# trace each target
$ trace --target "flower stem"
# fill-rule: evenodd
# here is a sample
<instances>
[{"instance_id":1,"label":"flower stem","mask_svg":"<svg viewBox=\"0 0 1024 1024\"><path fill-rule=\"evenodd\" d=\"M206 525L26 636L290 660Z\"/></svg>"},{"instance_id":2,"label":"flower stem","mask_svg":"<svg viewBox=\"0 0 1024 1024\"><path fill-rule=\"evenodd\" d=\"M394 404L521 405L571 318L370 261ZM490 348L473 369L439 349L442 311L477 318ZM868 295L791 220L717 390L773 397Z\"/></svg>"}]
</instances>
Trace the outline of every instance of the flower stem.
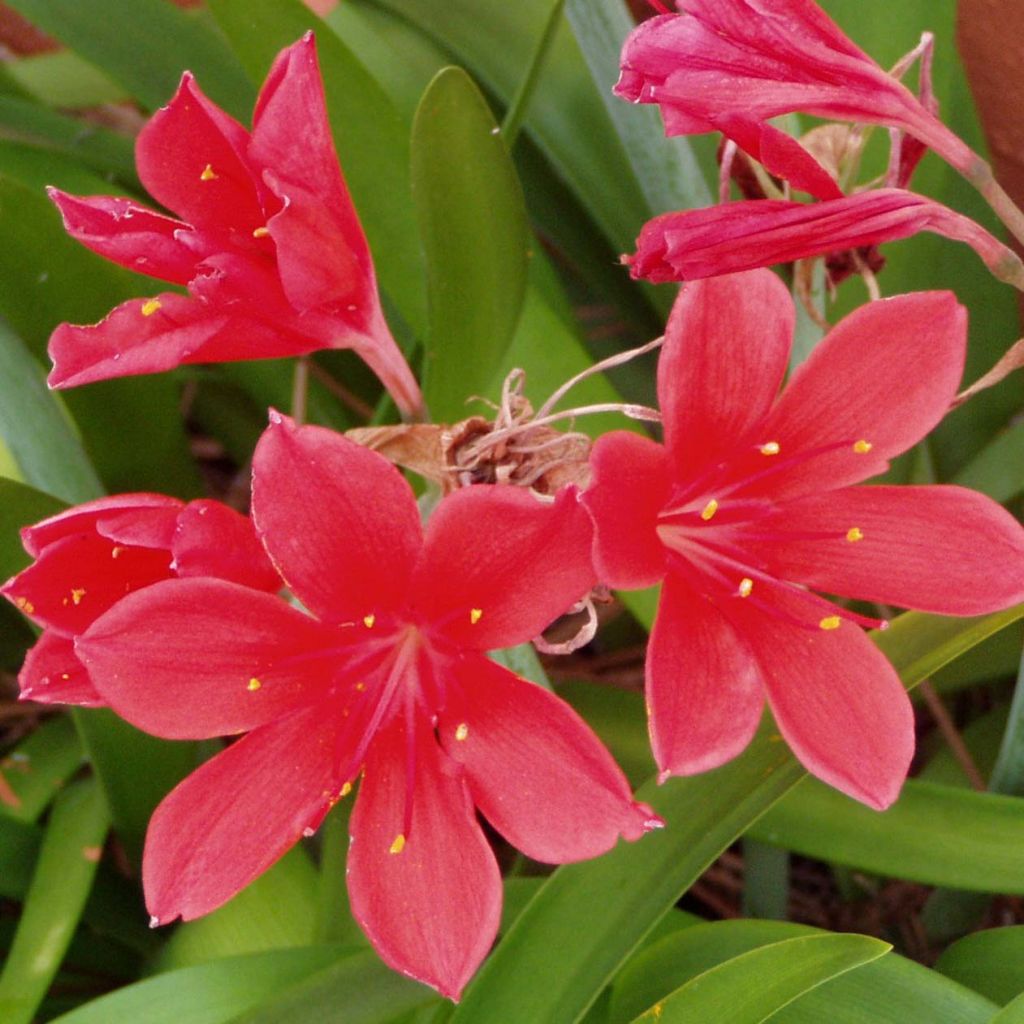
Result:
<instances>
[{"instance_id":1,"label":"flower stem","mask_svg":"<svg viewBox=\"0 0 1024 1024\"><path fill-rule=\"evenodd\" d=\"M1024 214L1000 185L994 176L990 165L979 156L966 177L985 199L1004 225L1018 242L1024 247Z\"/></svg>"},{"instance_id":2,"label":"flower stem","mask_svg":"<svg viewBox=\"0 0 1024 1024\"><path fill-rule=\"evenodd\" d=\"M501 132L509 152L513 149L530 102L536 89L536 85L557 30L560 26L565 0L554 0L545 25L531 58L525 74L508 108L501 128Z\"/></svg>"},{"instance_id":3,"label":"flower stem","mask_svg":"<svg viewBox=\"0 0 1024 1024\"><path fill-rule=\"evenodd\" d=\"M310 357L307 353L297 358L294 370L291 409L292 418L297 425L303 425L306 419L310 364Z\"/></svg>"},{"instance_id":4,"label":"flower stem","mask_svg":"<svg viewBox=\"0 0 1024 1024\"><path fill-rule=\"evenodd\" d=\"M352 803L351 798L338 803L327 816L321 829L321 848L320 871L315 927L315 938L317 942L361 943L361 935L351 915L346 883L345 866L348 844L348 826Z\"/></svg>"}]
</instances>

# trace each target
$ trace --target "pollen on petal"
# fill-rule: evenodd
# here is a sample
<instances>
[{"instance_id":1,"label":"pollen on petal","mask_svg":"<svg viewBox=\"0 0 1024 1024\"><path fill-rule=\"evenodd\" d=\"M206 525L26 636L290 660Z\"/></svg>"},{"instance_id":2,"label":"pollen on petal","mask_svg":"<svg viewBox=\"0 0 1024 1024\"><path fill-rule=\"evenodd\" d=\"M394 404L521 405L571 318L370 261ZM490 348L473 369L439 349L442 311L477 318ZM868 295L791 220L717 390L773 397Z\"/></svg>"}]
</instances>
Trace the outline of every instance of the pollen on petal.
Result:
<instances>
[{"instance_id":1,"label":"pollen on petal","mask_svg":"<svg viewBox=\"0 0 1024 1024\"><path fill-rule=\"evenodd\" d=\"M213 169L211 164L208 163L205 167L200 176L200 180L204 182L208 181L215 180L219 177Z\"/></svg>"},{"instance_id":2,"label":"pollen on petal","mask_svg":"<svg viewBox=\"0 0 1024 1024\"><path fill-rule=\"evenodd\" d=\"M479 622L483 614L483 610L479 608L472 608L470 611L470 622L474 625Z\"/></svg>"},{"instance_id":3,"label":"pollen on petal","mask_svg":"<svg viewBox=\"0 0 1024 1024\"><path fill-rule=\"evenodd\" d=\"M35 610L33 603L24 597L16 597L14 600L15 605L23 612L28 615L32 615Z\"/></svg>"},{"instance_id":4,"label":"pollen on petal","mask_svg":"<svg viewBox=\"0 0 1024 1024\"><path fill-rule=\"evenodd\" d=\"M339 799L345 797L350 794L353 788L351 782L345 782L342 786L340 790L338 795Z\"/></svg>"},{"instance_id":5,"label":"pollen on petal","mask_svg":"<svg viewBox=\"0 0 1024 1024\"><path fill-rule=\"evenodd\" d=\"M147 318L157 312L162 307L162 303L157 299L151 299L142 304L141 309L141 314Z\"/></svg>"},{"instance_id":6,"label":"pollen on petal","mask_svg":"<svg viewBox=\"0 0 1024 1024\"><path fill-rule=\"evenodd\" d=\"M124 548L120 546L114 546L111 551L111 559L117 559L121 554L124 550Z\"/></svg>"},{"instance_id":7,"label":"pollen on petal","mask_svg":"<svg viewBox=\"0 0 1024 1024\"><path fill-rule=\"evenodd\" d=\"M70 593L72 602L75 606L79 605L86 594L86 588L73 588Z\"/></svg>"},{"instance_id":8,"label":"pollen on petal","mask_svg":"<svg viewBox=\"0 0 1024 1024\"><path fill-rule=\"evenodd\" d=\"M375 615L371 613L363 617L363 622L364 626L368 629L373 628L375 621Z\"/></svg>"},{"instance_id":9,"label":"pollen on petal","mask_svg":"<svg viewBox=\"0 0 1024 1024\"><path fill-rule=\"evenodd\" d=\"M393 841L389 849L389 853L394 854L399 854L403 851L406 841L404 834L398 834Z\"/></svg>"},{"instance_id":10,"label":"pollen on petal","mask_svg":"<svg viewBox=\"0 0 1024 1024\"><path fill-rule=\"evenodd\" d=\"M870 442L864 439L859 439L854 443L853 448L854 452L861 454L865 454L871 451L873 446Z\"/></svg>"},{"instance_id":11,"label":"pollen on petal","mask_svg":"<svg viewBox=\"0 0 1024 1024\"><path fill-rule=\"evenodd\" d=\"M745 577L739 582L738 592L740 597L746 598L751 594L754 585L752 578Z\"/></svg>"},{"instance_id":12,"label":"pollen on petal","mask_svg":"<svg viewBox=\"0 0 1024 1024\"><path fill-rule=\"evenodd\" d=\"M846 540L851 543L857 542L863 539L864 535L861 529L855 526L849 529L846 534Z\"/></svg>"},{"instance_id":13,"label":"pollen on petal","mask_svg":"<svg viewBox=\"0 0 1024 1024\"><path fill-rule=\"evenodd\" d=\"M260 679L256 677L251 677L247 684L247 689L251 692L258 691L262 687L262 683Z\"/></svg>"},{"instance_id":14,"label":"pollen on petal","mask_svg":"<svg viewBox=\"0 0 1024 1024\"><path fill-rule=\"evenodd\" d=\"M781 449L779 443L775 441L770 441L760 446L760 453L766 456L778 455Z\"/></svg>"},{"instance_id":15,"label":"pollen on petal","mask_svg":"<svg viewBox=\"0 0 1024 1024\"><path fill-rule=\"evenodd\" d=\"M468 736L469 730L467 723L460 723L455 730L455 739L458 741L465 741Z\"/></svg>"},{"instance_id":16,"label":"pollen on petal","mask_svg":"<svg viewBox=\"0 0 1024 1024\"><path fill-rule=\"evenodd\" d=\"M270 232L266 225L253 230L252 234L253 238L263 238L269 236Z\"/></svg>"},{"instance_id":17,"label":"pollen on petal","mask_svg":"<svg viewBox=\"0 0 1024 1024\"><path fill-rule=\"evenodd\" d=\"M700 518L705 521L710 521L714 516L718 510L719 504L717 500L713 498L707 502L700 514Z\"/></svg>"},{"instance_id":18,"label":"pollen on petal","mask_svg":"<svg viewBox=\"0 0 1024 1024\"><path fill-rule=\"evenodd\" d=\"M838 616L829 616L820 620L819 625L820 628L827 631L834 630L840 627L841 623L841 618Z\"/></svg>"}]
</instances>

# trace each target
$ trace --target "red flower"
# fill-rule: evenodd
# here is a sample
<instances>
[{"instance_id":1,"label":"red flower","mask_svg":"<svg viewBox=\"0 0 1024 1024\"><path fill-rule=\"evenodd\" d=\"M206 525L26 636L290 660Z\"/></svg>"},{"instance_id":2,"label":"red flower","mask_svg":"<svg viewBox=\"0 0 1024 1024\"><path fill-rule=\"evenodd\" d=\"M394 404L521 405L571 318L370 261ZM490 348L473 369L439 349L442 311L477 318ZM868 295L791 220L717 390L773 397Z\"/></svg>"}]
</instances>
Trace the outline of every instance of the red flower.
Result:
<instances>
[{"instance_id":1,"label":"red flower","mask_svg":"<svg viewBox=\"0 0 1024 1024\"><path fill-rule=\"evenodd\" d=\"M634 256L624 257L633 277L656 282L690 280L750 269L905 238L921 231L930 231L969 244L998 278L1019 284L1024 278L1024 269L1018 256L972 220L928 198L900 189L881 189L812 204L770 200L736 201L703 209L668 213L652 219L642 229Z\"/></svg>"},{"instance_id":2,"label":"red flower","mask_svg":"<svg viewBox=\"0 0 1024 1024\"><path fill-rule=\"evenodd\" d=\"M739 753L755 733L766 697L781 732L807 770L871 807L884 808L896 798L913 752L913 722L908 699L896 673L859 626L877 624L813 594L812 590L944 614L971 615L1000 609L1024 599L1024 530L998 504L956 486L848 486L885 470L888 459L915 444L944 416L961 375L966 343L966 314L949 292L920 293L868 303L836 326L776 397L788 363L794 319L793 303L773 273L762 270L692 284L682 291L669 322L658 375L666 445L624 432L604 435L593 449L594 484L583 497L596 522L595 561L603 580L628 589L665 581L647 659L647 695L655 759L665 775L694 773L716 767Z\"/></svg>"},{"instance_id":3,"label":"red flower","mask_svg":"<svg viewBox=\"0 0 1024 1024\"><path fill-rule=\"evenodd\" d=\"M45 630L28 654L19 677L21 697L39 702L100 706L104 703L74 651L74 639L125 595L156 582L174 577L211 576L270 591L280 590L280 580L259 543L250 520L217 501L200 500L187 503L155 494L124 494L79 505L21 531L25 549L36 561L1 587L0 592Z\"/></svg>"},{"instance_id":4,"label":"red flower","mask_svg":"<svg viewBox=\"0 0 1024 1024\"><path fill-rule=\"evenodd\" d=\"M641 23L627 39L621 57L621 76L615 91L626 100L659 104L668 135L695 134L720 130L774 174L822 199L840 197L837 184L820 164L794 140L767 123L773 116L798 111L831 119L884 124L900 128L934 150L964 175L972 173L980 159L905 87L858 48L812 0L678 0L684 14L666 14Z\"/></svg>"},{"instance_id":5,"label":"red flower","mask_svg":"<svg viewBox=\"0 0 1024 1024\"><path fill-rule=\"evenodd\" d=\"M441 502L423 534L414 495L398 471L380 456L320 427L297 428L275 414L254 455L253 515L271 557L310 616L275 597L216 580L171 580L129 597L96 623L76 646L106 700L129 721L160 736L193 738L249 733L172 791L151 821L144 862L146 898L156 921L194 918L219 906L271 865L363 777L351 822L348 880L354 914L386 962L456 998L494 940L502 893L497 864L473 813L474 806L520 850L544 862L564 862L607 851L621 834L633 840L657 822L649 808L632 802L625 778L586 724L561 700L490 661L483 652L529 641L593 585L590 522L571 489L546 506L521 489L481 485L457 492Z\"/></svg>"},{"instance_id":6,"label":"red flower","mask_svg":"<svg viewBox=\"0 0 1024 1024\"><path fill-rule=\"evenodd\" d=\"M419 389L383 318L371 255L334 153L312 33L279 54L256 102L252 134L204 96L188 72L170 104L156 113L139 135L136 150L139 177L153 198L182 217L177 221L118 197L75 197L50 189L69 233L93 251L132 270L189 288L187 297L173 291L121 304L95 327L60 325L51 337L52 387L70 387L112 377L163 371L182 364L289 356L329 348L353 348L380 378L404 413L414 413L422 404Z\"/></svg>"}]
</instances>

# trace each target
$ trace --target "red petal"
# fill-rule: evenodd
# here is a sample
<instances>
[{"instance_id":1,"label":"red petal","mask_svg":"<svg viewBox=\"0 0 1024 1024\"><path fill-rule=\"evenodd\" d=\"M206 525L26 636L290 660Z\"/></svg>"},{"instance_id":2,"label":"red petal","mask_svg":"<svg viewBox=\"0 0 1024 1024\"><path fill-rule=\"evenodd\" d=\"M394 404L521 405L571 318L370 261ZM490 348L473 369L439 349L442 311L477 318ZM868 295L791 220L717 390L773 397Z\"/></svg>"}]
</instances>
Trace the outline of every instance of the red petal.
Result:
<instances>
[{"instance_id":1,"label":"red petal","mask_svg":"<svg viewBox=\"0 0 1024 1024\"><path fill-rule=\"evenodd\" d=\"M75 655L73 641L46 630L37 642L28 652L19 676L20 698L46 704L67 704L91 707L103 706L105 702L92 684L84 667Z\"/></svg>"},{"instance_id":2,"label":"red petal","mask_svg":"<svg viewBox=\"0 0 1024 1024\"><path fill-rule=\"evenodd\" d=\"M688 775L710 770L737 756L748 745L758 726L764 702L760 670L743 637L715 604L699 593L677 574L671 572L665 580L647 654L647 696L653 752L657 764L665 775Z\"/></svg>"},{"instance_id":3,"label":"red petal","mask_svg":"<svg viewBox=\"0 0 1024 1024\"><path fill-rule=\"evenodd\" d=\"M204 738L254 729L319 698L329 688L342 663L347 634L324 627L276 597L217 579L170 580L123 599L78 640L76 650L101 694L120 715L146 731L169 738Z\"/></svg>"},{"instance_id":4,"label":"red petal","mask_svg":"<svg viewBox=\"0 0 1024 1024\"><path fill-rule=\"evenodd\" d=\"M72 507L21 531L21 537L26 551L36 558L45 547L64 537L96 531L100 532L101 523L124 523L121 513L139 513L139 519L149 523L148 511L169 511L172 523L183 504L180 500L162 495L147 493L129 493L99 499ZM143 546L167 546L162 544L152 544L144 543ZM109 539L119 539L115 536Z\"/></svg>"},{"instance_id":5,"label":"red petal","mask_svg":"<svg viewBox=\"0 0 1024 1024\"><path fill-rule=\"evenodd\" d=\"M245 156L249 136L247 130L203 95L190 73L186 72L173 99L153 116L140 133L136 145L136 160L139 176L147 191L164 206L178 214L182 219L205 230L225 234L235 233L242 239L251 240L253 230L266 225L266 216L258 196L261 186Z\"/></svg>"},{"instance_id":6,"label":"red petal","mask_svg":"<svg viewBox=\"0 0 1024 1024\"><path fill-rule=\"evenodd\" d=\"M76 197L50 187L47 194L61 212L66 232L92 251L133 271L183 285L193 277L198 257L196 251L176 237L180 231L191 231L188 224L162 216L121 197Z\"/></svg>"},{"instance_id":7,"label":"red petal","mask_svg":"<svg viewBox=\"0 0 1024 1024\"><path fill-rule=\"evenodd\" d=\"M353 914L382 958L393 968L431 985L448 998L456 999L492 945L499 923L501 900L500 877L494 856L475 819L467 787L459 771L438 748L431 729L420 722L414 741L415 784L411 798L411 827L406 827L406 761L409 753L403 728L399 723L379 735L369 757L351 823L352 838L347 873ZM395 842L403 835L404 845Z\"/></svg>"},{"instance_id":8,"label":"red petal","mask_svg":"<svg viewBox=\"0 0 1024 1024\"><path fill-rule=\"evenodd\" d=\"M439 723L438 735L449 756L463 765L473 802L501 834L530 858L549 863L563 863L597 856L610 849L621 835L633 841L660 822L649 807L633 803L628 783L612 757L583 720L563 701L536 685L519 678L479 654L450 665L457 689L450 694L450 706Z\"/></svg>"},{"instance_id":9,"label":"red petal","mask_svg":"<svg viewBox=\"0 0 1024 1024\"><path fill-rule=\"evenodd\" d=\"M175 570L180 577L209 576L223 579L256 589L277 592L282 582L258 540L251 520L218 501L198 500L189 503L178 516L174 538L171 546Z\"/></svg>"},{"instance_id":10,"label":"red petal","mask_svg":"<svg viewBox=\"0 0 1024 1024\"><path fill-rule=\"evenodd\" d=\"M593 518L595 534L594 561L600 579L613 586L631 589L646 587L657 583L665 574L666 550L656 532L657 516L668 501L671 484L671 469L665 448L650 439L625 431L617 431L600 436L593 448L590 462L594 480L581 499Z\"/></svg>"},{"instance_id":11,"label":"red petal","mask_svg":"<svg viewBox=\"0 0 1024 1024\"><path fill-rule=\"evenodd\" d=\"M899 487L873 486L846 489L810 496L789 504L774 516L755 525L760 533L778 531L778 536L760 549L772 573L830 593L948 615L975 615L1002 609L1024 600L1024 531L1014 517L986 496L953 486ZM832 534L831 539L800 539L800 534ZM850 529L857 529L854 542L847 539Z\"/></svg>"},{"instance_id":12,"label":"red petal","mask_svg":"<svg viewBox=\"0 0 1024 1024\"><path fill-rule=\"evenodd\" d=\"M198 769L169 794L155 811L148 830L143 865L143 879L147 906L156 923L164 924L178 917L189 920L210 912L232 897L275 863L301 837L304 829L318 822L337 796L339 780L335 776L335 718L332 704L314 704L250 733Z\"/></svg>"},{"instance_id":13,"label":"red petal","mask_svg":"<svg viewBox=\"0 0 1024 1024\"><path fill-rule=\"evenodd\" d=\"M841 321L795 372L764 428L780 446L779 460L837 445L837 450L786 465L780 460L779 470L760 485L774 500L860 481L885 469L888 459L908 449L930 431L946 413L963 371L967 327L966 312L951 292L920 292L868 303ZM860 440L871 444L870 452L856 452L853 445Z\"/></svg>"},{"instance_id":14,"label":"red petal","mask_svg":"<svg viewBox=\"0 0 1024 1024\"><path fill-rule=\"evenodd\" d=\"M168 552L129 547L120 548L109 540L95 534L69 536L48 545L33 564L3 585L0 591L34 620L68 637L79 634L108 609L132 591L171 576Z\"/></svg>"},{"instance_id":15,"label":"red petal","mask_svg":"<svg viewBox=\"0 0 1024 1024\"><path fill-rule=\"evenodd\" d=\"M592 525L573 488L562 490L552 504L543 504L524 490L496 485L479 485L453 493L439 504L429 520L422 556L413 581L414 606L420 618L457 646L485 650L511 646L530 640L589 591L596 579L591 560Z\"/></svg>"},{"instance_id":16,"label":"red petal","mask_svg":"<svg viewBox=\"0 0 1024 1024\"><path fill-rule=\"evenodd\" d=\"M359 621L365 616L400 609L406 598L412 569L422 543L420 517L412 491L397 469L379 455L325 428L295 426L288 418L272 412L270 425L257 445L253 465L253 517L268 552L296 596L319 617L333 623Z\"/></svg>"},{"instance_id":17,"label":"red petal","mask_svg":"<svg viewBox=\"0 0 1024 1024\"><path fill-rule=\"evenodd\" d=\"M673 459L678 477L684 479L715 466L736 449L775 439L759 433L788 367L795 317L793 302L781 281L770 271L762 270L693 283L679 293L668 324L658 370L658 394L664 421L665 443Z\"/></svg>"},{"instance_id":18,"label":"red petal","mask_svg":"<svg viewBox=\"0 0 1024 1024\"><path fill-rule=\"evenodd\" d=\"M811 773L850 796L881 811L896 799L909 767L914 748L914 723L910 702L894 669L861 629L845 620L837 630L806 629L737 602L732 618L760 664L768 700L782 734L798 759Z\"/></svg>"}]
</instances>

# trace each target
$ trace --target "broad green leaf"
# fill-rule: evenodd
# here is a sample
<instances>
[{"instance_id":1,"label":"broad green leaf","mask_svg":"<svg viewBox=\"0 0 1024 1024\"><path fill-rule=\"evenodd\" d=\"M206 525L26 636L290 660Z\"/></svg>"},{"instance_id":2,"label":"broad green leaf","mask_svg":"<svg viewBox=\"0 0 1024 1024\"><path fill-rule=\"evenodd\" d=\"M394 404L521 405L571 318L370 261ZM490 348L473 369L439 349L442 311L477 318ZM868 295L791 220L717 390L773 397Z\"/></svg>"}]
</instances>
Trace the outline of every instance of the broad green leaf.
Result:
<instances>
[{"instance_id":1,"label":"broad green leaf","mask_svg":"<svg viewBox=\"0 0 1024 1024\"><path fill-rule=\"evenodd\" d=\"M0 819L0 896L9 899L22 900L31 883L32 871L43 837L43 829L3 815Z\"/></svg>"},{"instance_id":2,"label":"broad green leaf","mask_svg":"<svg viewBox=\"0 0 1024 1024\"><path fill-rule=\"evenodd\" d=\"M914 962L890 953L810 990L771 1018L772 1024L968 1024L987 1024L996 1006L985 998ZM661 940L633 958L614 982L607 1024L626 1024L651 1004L702 973L747 952L788 939L828 934L807 926L784 922L735 920L695 926ZM694 1024L710 1023L716 1018L694 1018Z\"/></svg>"},{"instance_id":3,"label":"broad green leaf","mask_svg":"<svg viewBox=\"0 0 1024 1024\"><path fill-rule=\"evenodd\" d=\"M166 973L137 983L95 1000L59 1018L55 1024L190 1024L224 1024L338 960L344 952L336 947L319 946L233 957Z\"/></svg>"},{"instance_id":4,"label":"broad green leaf","mask_svg":"<svg viewBox=\"0 0 1024 1024\"><path fill-rule=\"evenodd\" d=\"M453 66L440 71L425 91L413 123L411 147L412 188L427 265L429 328L423 373L426 402L433 416L441 422L452 422L463 417L466 396L483 391L508 347L519 320L526 286L530 237L522 191L502 136L483 96L465 72Z\"/></svg>"},{"instance_id":5,"label":"broad green leaf","mask_svg":"<svg viewBox=\"0 0 1024 1024\"><path fill-rule=\"evenodd\" d=\"M418 336L425 332L426 312L423 257L419 247L409 182L409 130L385 92L354 53L298 0L209 0L208 6L254 82L261 82L278 51L297 40L305 31L318 29L317 40L330 120L343 170L371 246L380 284Z\"/></svg>"},{"instance_id":6,"label":"broad green leaf","mask_svg":"<svg viewBox=\"0 0 1024 1024\"><path fill-rule=\"evenodd\" d=\"M992 1018L989 1024L1024 1024L1024 994L1019 997L1014 999L1009 1003L997 1014Z\"/></svg>"},{"instance_id":7,"label":"broad green leaf","mask_svg":"<svg viewBox=\"0 0 1024 1024\"><path fill-rule=\"evenodd\" d=\"M6 1024L30 1024L62 960L86 901L102 851L108 820L99 789L92 781L86 781L67 788L55 802L14 940L0 975L0 1016Z\"/></svg>"},{"instance_id":8,"label":"broad green leaf","mask_svg":"<svg viewBox=\"0 0 1024 1024\"><path fill-rule=\"evenodd\" d=\"M727 1020L732 1024L761 1024L785 1006L824 982L879 958L892 948L889 944L865 936L824 934L798 937L770 944L740 955L699 975L640 1015L636 1021L659 1021L663 1024L675 1024L703 1020Z\"/></svg>"},{"instance_id":9,"label":"broad green leaf","mask_svg":"<svg viewBox=\"0 0 1024 1024\"><path fill-rule=\"evenodd\" d=\"M83 759L82 749L72 722L65 715L44 722L0 761L0 773L6 786L17 801L11 804L0 795L0 815L26 822L34 822L63 785L80 766Z\"/></svg>"},{"instance_id":10,"label":"broad green leaf","mask_svg":"<svg viewBox=\"0 0 1024 1024\"><path fill-rule=\"evenodd\" d=\"M124 102L125 91L97 66L68 51L57 51L23 58L10 62L6 68L8 74L27 93L48 106L66 109L86 109L110 103Z\"/></svg>"},{"instance_id":11,"label":"broad green leaf","mask_svg":"<svg viewBox=\"0 0 1024 1024\"><path fill-rule=\"evenodd\" d=\"M1024 894L1024 799L983 793L909 780L896 804L879 814L812 779L808 779L772 808L748 832L755 838L805 855L878 874L932 884L984 892Z\"/></svg>"},{"instance_id":12,"label":"broad green leaf","mask_svg":"<svg viewBox=\"0 0 1024 1024\"><path fill-rule=\"evenodd\" d=\"M953 479L953 483L981 491L998 502L1007 502L1016 497L1024 490L1024 420L1013 423L1000 432L965 465Z\"/></svg>"},{"instance_id":13,"label":"broad green leaf","mask_svg":"<svg viewBox=\"0 0 1024 1024\"><path fill-rule=\"evenodd\" d=\"M6 580L27 566L31 560L30 556L25 552L19 538L20 529L59 512L66 506L60 500L19 482L0 477L0 577Z\"/></svg>"},{"instance_id":14,"label":"broad green leaf","mask_svg":"<svg viewBox=\"0 0 1024 1024\"><path fill-rule=\"evenodd\" d=\"M102 487L58 399L46 389L42 369L29 353L23 343L6 324L0 322L0 436L9 448L26 483L71 502L101 494Z\"/></svg>"},{"instance_id":15,"label":"broad green leaf","mask_svg":"<svg viewBox=\"0 0 1024 1024\"><path fill-rule=\"evenodd\" d=\"M102 70L151 110L168 102L177 87L183 70L192 70L206 94L238 116L243 116L251 105L254 91L221 36L200 19L160 0L51 0L12 0L11 6Z\"/></svg>"},{"instance_id":16,"label":"broad green leaf","mask_svg":"<svg viewBox=\"0 0 1024 1024\"><path fill-rule=\"evenodd\" d=\"M571 1022L581 1019L621 964L712 860L806 774L789 755L776 732L763 728L742 756L720 769L693 778L673 779L660 788L651 781L639 789L637 797L650 803L669 826L632 844L621 843L606 856L592 862L563 866L554 872L471 983L451 1020L464 1024L500 1019L508 1024L546 1019ZM1024 612L1023 607L979 619L957 620L911 612L901 616L883 636L886 652L908 688Z\"/></svg>"},{"instance_id":17,"label":"broad green leaf","mask_svg":"<svg viewBox=\"0 0 1024 1024\"><path fill-rule=\"evenodd\" d=\"M1008 1002L1024 992L1024 926L1016 926L988 929L967 936L947 948L940 956L935 966L937 971L1001 1004Z\"/></svg>"}]
</instances>

